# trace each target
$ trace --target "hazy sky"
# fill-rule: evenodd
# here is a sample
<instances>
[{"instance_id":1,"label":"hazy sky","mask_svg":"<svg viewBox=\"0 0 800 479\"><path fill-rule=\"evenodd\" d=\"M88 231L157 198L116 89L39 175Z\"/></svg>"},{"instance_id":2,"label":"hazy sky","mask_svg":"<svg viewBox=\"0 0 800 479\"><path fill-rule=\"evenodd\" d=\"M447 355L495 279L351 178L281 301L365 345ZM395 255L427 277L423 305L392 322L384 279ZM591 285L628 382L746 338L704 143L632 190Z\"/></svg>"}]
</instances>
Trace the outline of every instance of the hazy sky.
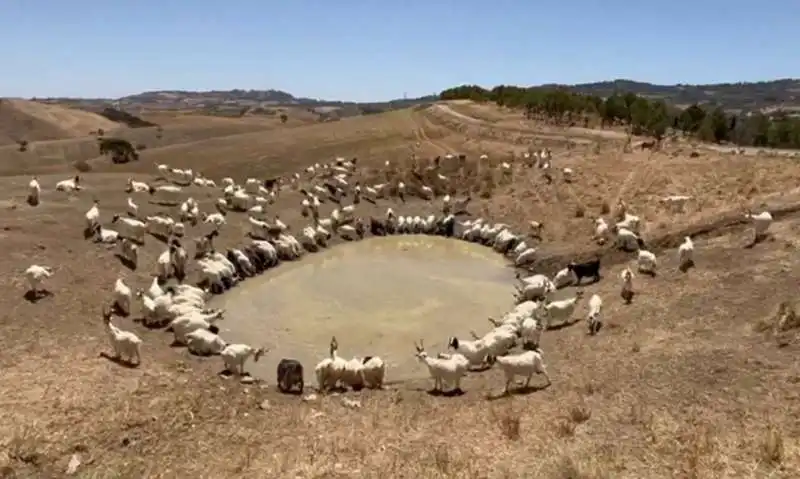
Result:
<instances>
[{"instance_id":1,"label":"hazy sky","mask_svg":"<svg viewBox=\"0 0 800 479\"><path fill-rule=\"evenodd\" d=\"M1 0L0 19L0 97L64 96L117 97L149 90L268 89L282 89L299 96L362 101L420 96L462 83L531 85L551 82L574 83L624 78L661 83L703 83L800 77L800 2L789 0L756 1L736 0L675 0L668 2L605 0L550 1L546 0L380 0L258 0Z\"/></svg>"}]
</instances>

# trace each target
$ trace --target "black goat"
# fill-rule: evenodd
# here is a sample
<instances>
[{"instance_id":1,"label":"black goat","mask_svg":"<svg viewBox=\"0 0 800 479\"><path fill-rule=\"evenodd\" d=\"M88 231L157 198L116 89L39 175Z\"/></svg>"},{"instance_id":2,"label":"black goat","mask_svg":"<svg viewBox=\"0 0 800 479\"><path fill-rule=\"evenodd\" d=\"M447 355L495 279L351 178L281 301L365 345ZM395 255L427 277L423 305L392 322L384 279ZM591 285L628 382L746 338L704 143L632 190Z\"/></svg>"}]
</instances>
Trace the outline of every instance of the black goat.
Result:
<instances>
[{"instance_id":1,"label":"black goat","mask_svg":"<svg viewBox=\"0 0 800 479\"><path fill-rule=\"evenodd\" d=\"M593 282L596 282L600 280L600 259L599 257L594 260L582 263L577 263L571 262L567 267L575 276L577 280L576 284L580 284L582 279L590 277L593 278Z\"/></svg>"},{"instance_id":2,"label":"black goat","mask_svg":"<svg viewBox=\"0 0 800 479\"><path fill-rule=\"evenodd\" d=\"M384 236L387 234L387 230L385 222L381 220L377 219L373 217L370 217L370 231L373 236Z\"/></svg>"},{"instance_id":3,"label":"black goat","mask_svg":"<svg viewBox=\"0 0 800 479\"><path fill-rule=\"evenodd\" d=\"M280 391L284 393L292 391L295 387L299 388L299 394L303 393L304 384L303 375L303 365L297 360L284 358L279 363L277 367L277 383Z\"/></svg>"},{"instance_id":4,"label":"black goat","mask_svg":"<svg viewBox=\"0 0 800 479\"><path fill-rule=\"evenodd\" d=\"M437 224L437 234L449 238L454 236L455 230L455 216L451 215L445 217L440 219Z\"/></svg>"}]
</instances>

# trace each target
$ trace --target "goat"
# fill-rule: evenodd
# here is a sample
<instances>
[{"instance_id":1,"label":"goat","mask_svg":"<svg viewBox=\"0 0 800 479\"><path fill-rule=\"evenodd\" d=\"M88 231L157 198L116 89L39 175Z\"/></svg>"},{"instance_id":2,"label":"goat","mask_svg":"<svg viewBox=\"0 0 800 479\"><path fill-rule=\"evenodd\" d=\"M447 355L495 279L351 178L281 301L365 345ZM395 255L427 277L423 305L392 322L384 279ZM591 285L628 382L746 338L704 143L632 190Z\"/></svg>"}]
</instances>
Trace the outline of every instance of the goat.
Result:
<instances>
[{"instance_id":1,"label":"goat","mask_svg":"<svg viewBox=\"0 0 800 479\"><path fill-rule=\"evenodd\" d=\"M39 287L44 280L52 276L53 272L52 267L36 265L34 264L25 270L24 274L30 287L29 290L30 294L34 297L38 297L43 294L47 294L47 290L40 290Z\"/></svg>"},{"instance_id":2,"label":"goat","mask_svg":"<svg viewBox=\"0 0 800 479\"><path fill-rule=\"evenodd\" d=\"M121 360L123 359L130 364L138 366L141 362L141 352L140 352L142 341L137 335L131 332L123 330L117 327L111 322L112 316L112 312L103 310L103 320L107 330L114 352L114 359Z\"/></svg>"},{"instance_id":3,"label":"goat","mask_svg":"<svg viewBox=\"0 0 800 479\"><path fill-rule=\"evenodd\" d=\"M28 186L28 190L27 203L31 206L38 206L40 200L41 188L36 175L30 181Z\"/></svg>"},{"instance_id":4,"label":"goat","mask_svg":"<svg viewBox=\"0 0 800 479\"><path fill-rule=\"evenodd\" d=\"M220 353L227 371L240 376L245 375L244 364L249 357L253 356L254 362L258 362L260 358L266 351L264 347L255 348L245 344L228 344Z\"/></svg>"},{"instance_id":5,"label":"goat","mask_svg":"<svg viewBox=\"0 0 800 479\"><path fill-rule=\"evenodd\" d=\"M769 211L764 211L757 214L750 212L745 212L744 217L747 221L752 221L754 225L754 238L753 243L756 243L765 237L769 228L773 221L773 217Z\"/></svg>"},{"instance_id":6,"label":"goat","mask_svg":"<svg viewBox=\"0 0 800 479\"><path fill-rule=\"evenodd\" d=\"M694 265L693 254L694 256L694 245L690 237L686 235L682 244L678 247L679 265L679 269L684 272Z\"/></svg>"},{"instance_id":7,"label":"goat","mask_svg":"<svg viewBox=\"0 0 800 479\"><path fill-rule=\"evenodd\" d=\"M589 334L593 335L596 334L599 329L601 324L600 319L600 315L603 303L601 297L594 293L589 300L589 311L587 315L587 321L589 329Z\"/></svg>"},{"instance_id":8,"label":"goat","mask_svg":"<svg viewBox=\"0 0 800 479\"><path fill-rule=\"evenodd\" d=\"M633 288L633 275L632 271L628 267L622 271L621 276L622 282L623 282L620 294L626 304L630 304L632 301L635 294Z\"/></svg>"},{"instance_id":9,"label":"goat","mask_svg":"<svg viewBox=\"0 0 800 479\"><path fill-rule=\"evenodd\" d=\"M454 354L445 359L437 357L435 358L428 355L424 348L423 340L420 340L419 344L415 343L416 357L419 361L427 366L430 374L434 381L433 392L441 392L445 382L454 384L452 392L456 394L462 393L460 385L461 379L466 375L469 362L462 354Z\"/></svg>"},{"instance_id":10,"label":"goat","mask_svg":"<svg viewBox=\"0 0 800 479\"><path fill-rule=\"evenodd\" d=\"M580 285L582 278L589 277L593 278L593 282L597 282L601 279L600 272L601 261L599 256L595 259L587 262L579 263L572 262L568 264L567 268L576 276L576 284Z\"/></svg>"},{"instance_id":11,"label":"goat","mask_svg":"<svg viewBox=\"0 0 800 479\"><path fill-rule=\"evenodd\" d=\"M552 320L555 319L559 320L559 324L565 324L569 323L577 305L584 293L582 290L576 291L576 292L574 297L546 303L543 308L546 318L545 329L549 328Z\"/></svg>"},{"instance_id":12,"label":"goat","mask_svg":"<svg viewBox=\"0 0 800 479\"><path fill-rule=\"evenodd\" d=\"M530 350L515 355L499 356L493 359L491 364L498 364L505 374L506 382L503 394L506 395L510 393L510 387L516 376L522 376L527 377L522 389L527 389L534 374L538 373L544 375L547 381L547 387L552 383L543 360L541 350Z\"/></svg>"},{"instance_id":13,"label":"goat","mask_svg":"<svg viewBox=\"0 0 800 479\"><path fill-rule=\"evenodd\" d=\"M283 393L289 392L296 387L299 389L299 393L302 394L304 389L303 368L302 364L298 361L294 359L289 359L283 358L279 363L277 367L277 382L279 390Z\"/></svg>"}]
</instances>

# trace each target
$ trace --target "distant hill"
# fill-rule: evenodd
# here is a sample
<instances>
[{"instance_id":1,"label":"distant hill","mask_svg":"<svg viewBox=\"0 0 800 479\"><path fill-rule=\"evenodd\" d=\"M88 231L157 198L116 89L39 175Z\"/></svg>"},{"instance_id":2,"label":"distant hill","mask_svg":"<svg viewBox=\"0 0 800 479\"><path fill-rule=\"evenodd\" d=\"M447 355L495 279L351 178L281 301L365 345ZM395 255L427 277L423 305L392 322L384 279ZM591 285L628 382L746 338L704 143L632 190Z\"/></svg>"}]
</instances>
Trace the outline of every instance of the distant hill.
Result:
<instances>
[{"instance_id":1,"label":"distant hill","mask_svg":"<svg viewBox=\"0 0 800 479\"><path fill-rule=\"evenodd\" d=\"M158 110L196 110L226 116L234 116L247 111L257 111L270 108L291 106L305 108L324 117L343 117L380 112L408 107L438 100L436 95L410 99L400 99L384 102L370 102L366 103L317 99L293 96L289 93L278 90L245 90L235 89L222 91L184 91L178 90L150 91L115 99L94 98L90 99L60 98L50 98L42 100L48 103L66 104L90 111L99 112L108 107L123 111L137 111L149 109Z\"/></svg>"},{"instance_id":2,"label":"distant hill","mask_svg":"<svg viewBox=\"0 0 800 479\"><path fill-rule=\"evenodd\" d=\"M697 85L661 85L624 79L617 80L573 85L559 85L553 84L541 85L542 88L564 87L572 91L606 97L616 92L630 92L653 99L657 98L662 99L673 105L686 106L694 103L719 105L728 110L751 111L777 109L793 110L800 109L800 79L786 79L749 83L728 83Z\"/></svg>"},{"instance_id":3,"label":"distant hill","mask_svg":"<svg viewBox=\"0 0 800 479\"><path fill-rule=\"evenodd\" d=\"M18 99L0 99L0 145L6 145L26 141L58 140L85 136L98 129L109 130L118 128L122 125L96 114L82 110L63 106Z\"/></svg>"},{"instance_id":4,"label":"distant hill","mask_svg":"<svg viewBox=\"0 0 800 479\"><path fill-rule=\"evenodd\" d=\"M124 111L109 107L107 107L98 113L98 114L112 121L124 124L132 128L137 128L154 127L158 126L157 124L144 120L136 116Z\"/></svg>"},{"instance_id":5,"label":"distant hill","mask_svg":"<svg viewBox=\"0 0 800 479\"><path fill-rule=\"evenodd\" d=\"M56 98L44 100L49 103L67 104L92 111L100 112L108 106L130 112L142 109L177 110L201 110L223 115L236 116L236 112L254 111L280 106L301 107L325 117L333 115L340 117L374 113L428 103L438 100L438 95L417 98L368 103L297 97L287 92L273 89L259 90L229 90L195 91L170 90L145 92L116 99L68 99ZM660 98L673 105L686 106L693 103L718 105L730 111L748 111L777 109L800 110L800 79L786 79L749 83L728 83L701 85L661 85L624 79L572 85L549 84L535 86L531 88L566 88L572 91L607 97L615 92L630 92L650 98Z\"/></svg>"}]
</instances>

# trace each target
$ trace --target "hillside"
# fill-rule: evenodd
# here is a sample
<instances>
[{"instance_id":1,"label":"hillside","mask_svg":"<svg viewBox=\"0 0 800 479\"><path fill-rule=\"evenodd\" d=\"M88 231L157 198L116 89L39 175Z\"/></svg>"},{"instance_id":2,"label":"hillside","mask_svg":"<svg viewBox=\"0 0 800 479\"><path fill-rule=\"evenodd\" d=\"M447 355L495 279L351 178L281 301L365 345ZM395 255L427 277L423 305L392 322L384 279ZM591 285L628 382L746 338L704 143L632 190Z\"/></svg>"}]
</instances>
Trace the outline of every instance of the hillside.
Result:
<instances>
[{"instance_id":1,"label":"hillside","mask_svg":"<svg viewBox=\"0 0 800 479\"><path fill-rule=\"evenodd\" d=\"M129 111L146 110L192 110L209 114L224 116L235 116L249 112L267 111L278 106L291 106L308 110L323 117L334 116L338 118L374 113L405 108L437 100L435 96L406 99L398 99L382 102L364 102L340 101L299 97L283 91L275 90L245 90L236 89L221 91L150 91L115 99L100 98L84 99L51 98L44 100L49 103L66 104L90 111L99 111L113 104L116 108Z\"/></svg>"},{"instance_id":2,"label":"hillside","mask_svg":"<svg viewBox=\"0 0 800 479\"><path fill-rule=\"evenodd\" d=\"M800 79L783 79L751 83L728 83L697 85L680 84L672 85L661 85L622 79L615 80L573 85L542 85L543 88L565 87L574 92L606 97L616 92L630 92L653 99L662 99L674 105L689 105L695 103L702 104L706 103L718 105L727 110L741 110L752 111L778 108L789 109L800 108Z\"/></svg>"},{"instance_id":3,"label":"hillside","mask_svg":"<svg viewBox=\"0 0 800 479\"><path fill-rule=\"evenodd\" d=\"M35 141L66 139L87 136L90 132L98 129L111 130L121 126L99 115L81 110L62 106L31 101L14 99L0 99L0 145L7 145L16 143L23 140L30 142Z\"/></svg>"},{"instance_id":4,"label":"hillside","mask_svg":"<svg viewBox=\"0 0 800 479\"><path fill-rule=\"evenodd\" d=\"M37 155L51 143L90 142L93 138L33 143L29 151L0 159L2 246L0 286L2 370L0 421L0 477L160 478L504 478L509 479L800 478L800 424L796 420L800 343L796 284L800 281L800 195L797 159L755 150L751 156L706 148L676 136L654 151L626 147L627 134L527 120L520 111L488 103L452 102L326 123L246 117L234 119L162 112L142 117L163 127L163 138L147 137L139 161L114 165L107 159L91 159L80 173L81 191L57 192L56 184L76 175L74 165ZM118 260L121 247L85 240L86 212L97 205L102 233L119 231L125 215L182 219L180 203L191 197L198 202L198 222L187 218L170 243L188 255L180 300L168 298L178 311L220 319L219 338L231 345L258 347L241 377L227 373L221 355L192 354L176 333L142 323L155 316L146 299L125 301L121 284L149 295L169 238L147 235L136 250L136 265ZM435 392L424 361L478 335L494 331L486 317L513 319L497 332L535 333L544 363L528 386L513 383L507 396L503 359L464 376L455 394ZM602 257L601 277L562 287L548 298L552 304L575 297L575 310L556 306L539 333L529 329L540 315L513 315L514 270L506 265L503 249L511 262L536 253L529 269L551 277L570 262ZM331 337L337 337L342 357L380 357L387 366L384 388L328 394L319 390L314 365L329 356ZM339 177L349 186L340 205L325 194L318 207L319 218L332 226L347 205L356 225L370 223L362 241L342 226L333 231L317 226L301 209L305 191L325 190L331 168L307 168L339 156L360 160ZM244 187L249 177L264 180L280 175L288 182L260 201L264 221L280 220L288 227L276 240L253 242L255 210L236 212L222 187L225 177ZM609 231L597 234L596 219L615 227L621 200L637 219L648 251L658 258L658 274L639 274L639 253L619 251ZM160 201L160 195L125 190L128 178L162 187L156 163L187 169L206 181L180 187L177 202ZM445 218L445 194L467 206L454 226L464 241L413 234L375 238L421 222ZM208 275L213 255L199 255L196 239L214 229L216 252L264 250L264 255ZM280 394L275 373L281 358L295 358L306 368L303 395ZM740 209L769 210L774 218L766 238L757 241ZM33 264L52 267L53 274L31 292L22 273ZM115 353L125 330L142 343L138 361ZM553 169L536 168L537 159L524 154L551 148ZM634 297L623 300L621 273L632 268ZM677 245L691 237L693 268L681 261ZM324 239L299 249L283 242L307 238L311 230ZM187 288L223 276L209 296ZM26 200L34 173L42 189L36 201ZM156 128L129 128L120 135L154 135ZM504 246L508 233L486 226L502 223L519 236ZM119 310L104 328L102 312L114 302ZM596 295L604 303L599 318L588 313ZM383 222L389 209L410 222ZM666 204L667 195L684 195L686 202ZM356 201L356 185L365 185L364 201ZM206 223L212 215L223 220L218 228ZM544 226L530 234L532 220ZM485 224L464 229L479 217Z\"/></svg>"},{"instance_id":5,"label":"hillside","mask_svg":"<svg viewBox=\"0 0 800 479\"><path fill-rule=\"evenodd\" d=\"M277 90L235 90L190 91L175 90L165 91L150 91L115 99L100 98L80 99L53 98L45 101L61 104L67 104L92 111L100 110L112 103L123 109L202 110L222 114L249 109L290 105L315 110L320 108L336 110L338 118L404 108L435 101L435 96L366 103L297 97L288 92ZM624 79L606 81L570 85L554 84L534 85L530 87L543 89L566 88L574 92L590 94L606 97L616 92L630 92L652 99L662 99L673 105L686 106L693 103L717 105L727 110L740 111L767 111L780 108L787 110L800 109L800 79L783 79L750 83L690 84L663 85Z\"/></svg>"}]
</instances>

